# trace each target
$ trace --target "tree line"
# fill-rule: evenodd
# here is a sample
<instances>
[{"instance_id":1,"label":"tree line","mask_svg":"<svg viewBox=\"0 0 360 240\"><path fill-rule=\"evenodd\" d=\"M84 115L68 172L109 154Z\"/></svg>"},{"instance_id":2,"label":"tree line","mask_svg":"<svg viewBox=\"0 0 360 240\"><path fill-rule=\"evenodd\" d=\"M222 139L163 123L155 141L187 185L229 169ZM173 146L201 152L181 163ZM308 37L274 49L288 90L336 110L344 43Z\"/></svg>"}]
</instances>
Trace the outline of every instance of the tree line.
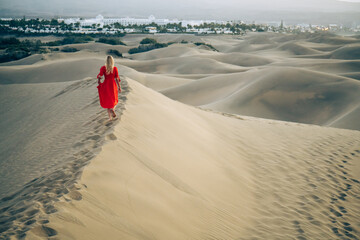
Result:
<instances>
[{"instance_id":1,"label":"tree line","mask_svg":"<svg viewBox=\"0 0 360 240\"><path fill-rule=\"evenodd\" d=\"M160 25L155 23L155 22L147 24L139 24L123 25L117 22L116 23L105 25L102 28L100 25L95 23L90 26L85 26L81 27L97 31L108 30L108 31L113 30L118 31L117 34L120 34L120 29L123 33L127 28L131 28L137 30L137 32L148 33L148 27L155 27L158 33L163 33L174 32L183 33L188 29L209 29L215 33L217 29L226 29L230 30L234 34L240 34L240 33L248 30L255 31L268 31L270 27L261 25L254 24L236 23L229 23L229 22L225 24L221 23L203 23L199 25L193 25L182 26L182 22L176 23L169 23L165 25ZM2 33L14 31L10 28L31 28L37 30L42 30L50 28L57 30L68 31L74 31L80 29L80 22L73 23L67 24L63 21L58 21L57 19L53 19L49 20L36 18L37 19L29 19L21 18L23 19L0 20L0 32Z\"/></svg>"}]
</instances>

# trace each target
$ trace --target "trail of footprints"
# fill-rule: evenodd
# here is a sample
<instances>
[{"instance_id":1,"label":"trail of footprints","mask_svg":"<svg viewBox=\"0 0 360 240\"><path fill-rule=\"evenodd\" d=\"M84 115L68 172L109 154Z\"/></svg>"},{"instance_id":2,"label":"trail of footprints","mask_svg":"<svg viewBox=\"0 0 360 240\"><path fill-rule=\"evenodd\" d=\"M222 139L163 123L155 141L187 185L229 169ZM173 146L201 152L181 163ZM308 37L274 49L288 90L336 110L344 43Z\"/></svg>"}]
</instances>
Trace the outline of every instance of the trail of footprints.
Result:
<instances>
[{"instance_id":1,"label":"trail of footprints","mask_svg":"<svg viewBox=\"0 0 360 240\"><path fill-rule=\"evenodd\" d=\"M356 239L360 239L360 181L352 176L349 170L354 161L360 161L360 141L353 141L353 137L346 140L346 136L338 136L321 140L316 142L312 142L310 147L299 146L299 152L293 153L289 152L284 154L270 153L284 160L276 163L268 162L266 156L254 161L256 172L253 171L255 184L257 186L256 197L259 206L256 210L261 219L254 219L257 226L247 232L253 233L246 237L242 237L238 239L251 239L255 238L266 239ZM279 168L284 175L278 176Z\"/></svg>"},{"instance_id":2,"label":"trail of footprints","mask_svg":"<svg viewBox=\"0 0 360 240\"><path fill-rule=\"evenodd\" d=\"M47 236L50 238L57 235L56 230L48 227L48 215L58 211L54 206L55 202L62 200L66 201L81 200L82 196L79 190L85 186L80 186L76 183L77 179L81 176L82 170L99 151L104 139L104 135L106 140L115 140L116 136L112 133L112 128L116 121L108 121L103 111L99 111L92 119L85 123L89 128L89 133L87 137L81 141L74 144L72 148L76 151L71 158L64 159L64 164L55 171L50 174L39 177L34 179L25 185L21 190L1 199L0 202L0 239L9 239L15 237L19 239L25 238L27 231L33 228L35 232L42 236ZM125 109L126 96L130 90L127 83L126 79L122 77L122 92L119 96L119 104L117 108L119 118ZM77 82L69 86L69 88L76 88L91 84L89 80L82 82ZM98 104L98 99L90 104Z\"/></svg>"}]
</instances>

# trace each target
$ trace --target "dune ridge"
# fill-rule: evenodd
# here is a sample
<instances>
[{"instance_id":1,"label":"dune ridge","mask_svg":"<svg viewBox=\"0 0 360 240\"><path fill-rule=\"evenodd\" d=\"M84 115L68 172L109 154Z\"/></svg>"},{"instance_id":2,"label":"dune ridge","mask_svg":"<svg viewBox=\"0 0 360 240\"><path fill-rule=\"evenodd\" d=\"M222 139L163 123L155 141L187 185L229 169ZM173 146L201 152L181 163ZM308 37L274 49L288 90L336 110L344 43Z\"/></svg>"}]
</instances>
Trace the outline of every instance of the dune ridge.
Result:
<instances>
[{"instance_id":1,"label":"dune ridge","mask_svg":"<svg viewBox=\"0 0 360 240\"><path fill-rule=\"evenodd\" d=\"M358 238L360 228L358 224L360 204L358 199L360 191L359 176L360 138L359 131L354 131L230 115L201 110L175 102L129 79L131 89L122 121L115 128L116 140L109 142L84 171L79 184L83 200L68 202L61 200L56 204L57 212L51 215L48 226L56 230L61 239L95 239L99 237L133 239L143 239L149 237L159 239L220 239L251 239L255 238L270 239L286 238L317 239ZM39 227L30 231L35 237L45 232ZM151 117L143 118L144 114Z\"/></svg>"}]
</instances>

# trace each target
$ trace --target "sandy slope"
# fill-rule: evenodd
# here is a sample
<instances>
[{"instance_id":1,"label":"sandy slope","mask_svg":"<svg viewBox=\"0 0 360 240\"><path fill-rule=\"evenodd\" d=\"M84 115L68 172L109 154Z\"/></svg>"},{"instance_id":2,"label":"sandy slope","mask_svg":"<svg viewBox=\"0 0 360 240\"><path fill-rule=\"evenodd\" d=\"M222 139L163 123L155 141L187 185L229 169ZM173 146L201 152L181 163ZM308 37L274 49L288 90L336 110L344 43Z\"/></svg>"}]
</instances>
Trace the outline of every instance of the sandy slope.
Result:
<instances>
[{"instance_id":1,"label":"sandy slope","mask_svg":"<svg viewBox=\"0 0 360 240\"><path fill-rule=\"evenodd\" d=\"M242 239L331 239L359 237L360 195L360 134L356 131L345 130L219 114L201 110L175 102L130 80L131 91L121 123L116 126L113 141L107 143L101 152L85 170L79 183L78 194L82 196L82 201L69 201L70 196L65 196L56 206L58 212L50 216L50 223L45 226L56 230L60 239ZM46 232L40 227L31 230L30 236L34 238Z\"/></svg>"},{"instance_id":2,"label":"sandy slope","mask_svg":"<svg viewBox=\"0 0 360 240\"><path fill-rule=\"evenodd\" d=\"M123 65L118 67L121 74L122 75L135 79L142 84L151 88L158 91L177 86L182 85L186 83L190 82L193 80L186 78L184 78L184 76L175 77L166 75L157 74L145 73L139 72L129 67Z\"/></svg>"},{"instance_id":3,"label":"sandy slope","mask_svg":"<svg viewBox=\"0 0 360 240\"><path fill-rule=\"evenodd\" d=\"M351 109L360 105L360 97L358 93L360 89L360 84L357 80L306 70L296 68L272 67L274 68L236 74L228 74L220 76L204 78L200 80L191 82L183 85L163 90L162 93L169 97L189 104L202 106L206 108L233 113L290 121L326 125L334 119Z\"/></svg>"},{"instance_id":4,"label":"sandy slope","mask_svg":"<svg viewBox=\"0 0 360 240\"><path fill-rule=\"evenodd\" d=\"M172 99L193 105L224 112L288 121L316 124L360 130L359 113L358 107L360 102L358 91L360 87L359 77L360 61L359 54L360 44L358 38L337 36L329 33L299 34L253 33L242 37L218 36L198 37L197 42L203 42L213 44L221 52L216 52L190 44L174 44L169 47L134 55L132 61L122 62L128 67L143 73L167 77L160 83L156 78L147 80L145 85L152 87L151 81L158 81L154 88ZM179 78L190 78L194 81L178 81L172 86L165 83L168 76ZM154 36L160 41L166 42L166 35ZM167 40L174 39L170 35ZM158 85L164 83L163 87Z\"/></svg>"},{"instance_id":5,"label":"sandy slope","mask_svg":"<svg viewBox=\"0 0 360 240\"><path fill-rule=\"evenodd\" d=\"M100 57L86 58L74 58L68 55L67 58L60 59L52 61L42 61L35 64L18 66L17 65L11 66L5 66L0 68L1 84L26 83L35 83L58 82L63 82L73 80L79 80L88 77L93 77L97 75L99 71L100 66L104 64L104 60Z\"/></svg>"},{"instance_id":6,"label":"sandy slope","mask_svg":"<svg viewBox=\"0 0 360 240\"><path fill-rule=\"evenodd\" d=\"M180 44L175 44L173 45L172 45L167 48L162 48L153 50L145 54L140 53L131 55L131 59L140 60L152 60L161 58L178 57L189 56L196 55L201 53L201 49L196 49L190 46L184 45L185 44L178 45ZM206 53L209 51L202 51Z\"/></svg>"},{"instance_id":7,"label":"sandy slope","mask_svg":"<svg viewBox=\"0 0 360 240\"><path fill-rule=\"evenodd\" d=\"M133 61L123 62L123 64L136 70L141 72L152 73L180 74L210 74L223 73L242 72L248 70L248 69L240 66L236 66L231 64L223 63L210 58L191 57L182 57L162 58L153 60L141 61Z\"/></svg>"}]
</instances>

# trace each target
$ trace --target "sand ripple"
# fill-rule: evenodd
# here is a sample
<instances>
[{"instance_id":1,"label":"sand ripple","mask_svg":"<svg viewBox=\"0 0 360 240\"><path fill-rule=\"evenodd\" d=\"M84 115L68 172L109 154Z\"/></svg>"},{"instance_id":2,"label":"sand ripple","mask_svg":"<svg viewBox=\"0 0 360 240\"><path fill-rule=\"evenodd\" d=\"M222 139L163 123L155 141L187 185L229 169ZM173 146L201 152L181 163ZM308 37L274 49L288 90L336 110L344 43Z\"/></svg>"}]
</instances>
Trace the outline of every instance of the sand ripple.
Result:
<instances>
[{"instance_id":1,"label":"sand ripple","mask_svg":"<svg viewBox=\"0 0 360 240\"><path fill-rule=\"evenodd\" d=\"M38 235L44 237L57 235L57 231L45 225L48 223L48 215L57 211L53 204L59 200L68 201L78 201L82 199L81 194L77 191L82 187L75 183L82 173L83 169L89 162L100 150L104 140L114 140L114 136L111 132L114 125L117 121L109 122L103 109L99 109L97 95L83 108L90 108L94 111L88 120L84 118L76 120L86 120L78 123L81 129L72 129L58 133L54 136L57 143L53 146L61 145L62 152L55 152L53 156L56 157L56 161L49 156L48 162L53 162L50 168L46 162L47 169L42 168L33 174L38 176L26 184L19 190L11 194L4 197L0 200L0 227L1 239L8 239L12 236L19 238L25 237L27 231L34 228ZM82 81L76 81L69 84L62 90L53 95L51 99L59 99L64 104L64 98L74 101L81 91L87 94L97 88L95 78ZM119 97L119 104L117 108L118 115L120 117L125 108L126 95L128 94L129 90L126 79L122 77L122 87L123 91ZM72 126L67 121L75 121L76 119L67 114L67 118L56 118L65 125ZM35 152L32 152L34 158L46 154L41 151L47 151L50 149L39 149ZM53 109L56 105L50 100ZM79 135L72 136L75 132ZM80 130L80 136L77 130Z\"/></svg>"}]
</instances>

